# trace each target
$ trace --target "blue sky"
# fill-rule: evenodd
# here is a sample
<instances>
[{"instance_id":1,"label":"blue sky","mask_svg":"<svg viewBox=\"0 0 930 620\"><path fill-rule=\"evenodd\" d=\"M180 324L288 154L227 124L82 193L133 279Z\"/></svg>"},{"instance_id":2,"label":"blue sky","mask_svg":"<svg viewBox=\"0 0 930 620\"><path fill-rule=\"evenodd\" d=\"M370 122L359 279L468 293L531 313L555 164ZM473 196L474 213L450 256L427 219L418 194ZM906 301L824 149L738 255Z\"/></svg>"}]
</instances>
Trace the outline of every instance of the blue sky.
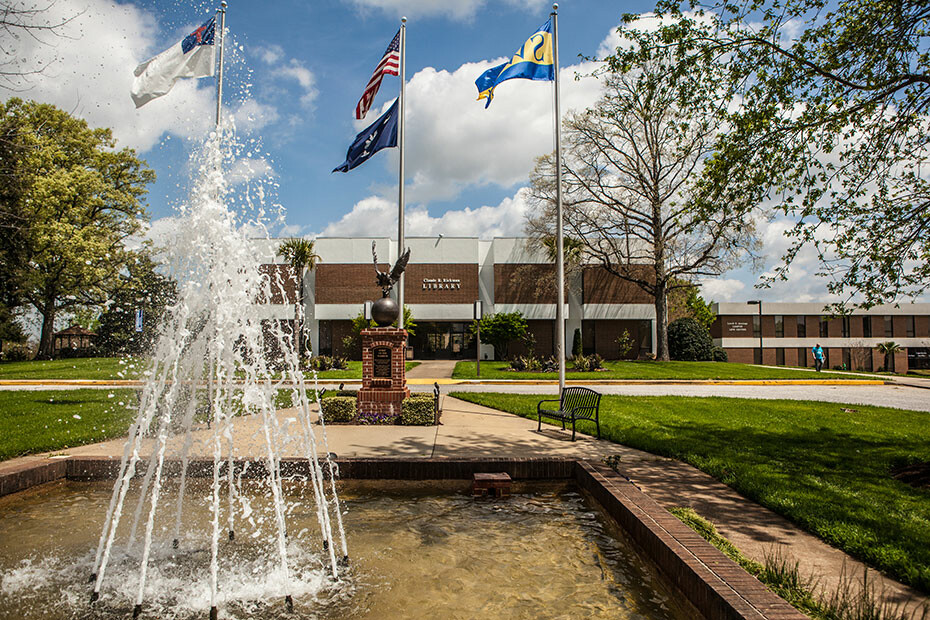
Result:
<instances>
[{"instance_id":1,"label":"blue sky","mask_svg":"<svg viewBox=\"0 0 930 620\"><path fill-rule=\"evenodd\" d=\"M237 194L254 200L261 188L266 209L282 206L286 215L270 231L281 236L396 235L397 149L385 150L348 174L330 172L342 162L353 137L395 99L400 79L387 75L367 120L354 121L354 108L383 51L399 27L401 15L407 15L407 231L410 236L443 234L489 237L522 234L527 203L525 190L535 158L553 149L552 89L549 83L512 80L499 87L489 110L476 100L475 78L510 56L548 17L552 3L538 0L334 0L254 2L230 0L227 17L229 40L224 114L234 119L241 148L229 171ZM180 80L169 94L136 110L129 96L133 67L177 42L216 10L218 4L177 0L115 2L108 0L70 0L52 5L51 11L71 19L62 36L22 42L22 55L53 62L18 95L52 103L96 125L112 128L120 146L135 147L159 176L148 196L153 235L171 227L176 207L185 200L192 180L190 158L213 126L215 79ZM597 66L578 57L612 52L622 12L645 13L653 7L650 1L566 0L559 8L563 111L591 106L600 96L600 82L591 78L574 79ZM792 280L767 291L754 290L759 275L744 267L703 284L704 297L718 301L754 299L804 301L827 300L824 282L814 276L818 261L812 252L802 254L792 268ZM769 270L787 246L787 220L757 221Z\"/></svg>"}]
</instances>

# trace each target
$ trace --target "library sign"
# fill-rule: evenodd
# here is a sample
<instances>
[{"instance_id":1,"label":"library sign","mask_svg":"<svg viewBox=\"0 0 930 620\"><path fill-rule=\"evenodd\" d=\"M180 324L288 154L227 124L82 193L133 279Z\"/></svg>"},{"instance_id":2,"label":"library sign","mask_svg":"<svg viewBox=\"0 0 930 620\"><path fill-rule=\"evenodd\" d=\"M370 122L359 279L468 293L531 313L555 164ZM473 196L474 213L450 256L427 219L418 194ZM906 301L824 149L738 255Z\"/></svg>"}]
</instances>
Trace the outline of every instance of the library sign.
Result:
<instances>
[{"instance_id":1,"label":"library sign","mask_svg":"<svg viewBox=\"0 0 930 620\"><path fill-rule=\"evenodd\" d=\"M729 334L746 333L750 333L752 329L748 320L742 319L727 319L725 322L725 329Z\"/></svg>"},{"instance_id":2,"label":"library sign","mask_svg":"<svg viewBox=\"0 0 930 620\"><path fill-rule=\"evenodd\" d=\"M461 289L461 279L441 278L423 278L422 283L422 290L457 290Z\"/></svg>"}]
</instances>

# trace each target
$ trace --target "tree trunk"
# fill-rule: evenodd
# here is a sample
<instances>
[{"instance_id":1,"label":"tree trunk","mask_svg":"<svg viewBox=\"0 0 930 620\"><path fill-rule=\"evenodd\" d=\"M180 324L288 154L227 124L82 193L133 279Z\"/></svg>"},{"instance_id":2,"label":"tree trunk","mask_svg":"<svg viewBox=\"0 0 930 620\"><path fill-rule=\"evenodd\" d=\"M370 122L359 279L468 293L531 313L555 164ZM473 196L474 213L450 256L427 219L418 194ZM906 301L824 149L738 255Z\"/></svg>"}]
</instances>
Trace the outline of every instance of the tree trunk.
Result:
<instances>
[{"instance_id":1,"label":"tree trunk","mask_svg":"<svg viewBox=\"0 0 930 620\"><path fill-rule=\"evenodd\" d=\"M656 332L656 360L661 361L669 361L668 338L668 315L667 292L667 286L665 282L660 280L656 283L655 292Z\"/></svg>"},{"instance_id":2,"label":"tree trunk","mask_svg":"<svg viewBox=\"0 0 930 620\"><path fill-rule=\"evenodd\" d=\"M39 346L37 354L37 359L52 359L54 351L54 324L56 309L53 302L47 305L41 313L43 317L41 334Z\"/></svg>"}]
</instances>

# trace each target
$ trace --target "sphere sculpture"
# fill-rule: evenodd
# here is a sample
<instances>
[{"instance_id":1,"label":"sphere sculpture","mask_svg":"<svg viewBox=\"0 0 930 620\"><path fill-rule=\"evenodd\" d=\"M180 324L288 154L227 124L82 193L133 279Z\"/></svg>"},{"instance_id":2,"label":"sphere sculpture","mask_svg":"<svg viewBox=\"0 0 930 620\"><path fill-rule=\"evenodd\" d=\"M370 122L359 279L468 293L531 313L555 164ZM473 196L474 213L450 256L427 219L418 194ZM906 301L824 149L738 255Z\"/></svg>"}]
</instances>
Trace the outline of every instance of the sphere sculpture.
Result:
<instances>
[{"instance_id":1,"label":"sphere sculpture","mask_svg":"<svg viewBox=\"0 0 930 620\"><path fill-rule=\"evenodd\" d=\"M379 327L385 327L390 325L396 320L399 315L399 308L397 303L392 297L383 297L372 303L371 312L372 319L376 322Z\"/></svg>"}]
</instances>

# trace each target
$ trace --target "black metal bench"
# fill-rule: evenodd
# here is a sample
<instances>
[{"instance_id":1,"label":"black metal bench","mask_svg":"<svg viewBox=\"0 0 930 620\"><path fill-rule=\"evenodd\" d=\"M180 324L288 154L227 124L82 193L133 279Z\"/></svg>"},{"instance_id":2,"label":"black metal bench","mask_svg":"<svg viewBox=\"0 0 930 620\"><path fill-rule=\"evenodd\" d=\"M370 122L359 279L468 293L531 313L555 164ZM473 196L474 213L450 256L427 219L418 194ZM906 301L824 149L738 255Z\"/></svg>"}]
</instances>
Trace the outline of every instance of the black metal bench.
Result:
<instances>
[{"instance_id":1,"label":"black metal bench","mask_svg":"<svg viewBox=\"0 0 930 620\"><path fill-rule=\"evenodd\" d=\"M601 394L591 389L583 387L567 387L562 390L559 399L553 399L540 401L537 406L538 422L538 431L541 431L541 422L543 417L559 420L562 424L562 430L566 428L565 424L570 421L572 425L572 441L575 440L576 421L584 419L595 422L596 426L598 439L600 439L599 420L599 403ZM559 403L558 409L542 409L543 403Z\"/></svg>"}]
</instances>

